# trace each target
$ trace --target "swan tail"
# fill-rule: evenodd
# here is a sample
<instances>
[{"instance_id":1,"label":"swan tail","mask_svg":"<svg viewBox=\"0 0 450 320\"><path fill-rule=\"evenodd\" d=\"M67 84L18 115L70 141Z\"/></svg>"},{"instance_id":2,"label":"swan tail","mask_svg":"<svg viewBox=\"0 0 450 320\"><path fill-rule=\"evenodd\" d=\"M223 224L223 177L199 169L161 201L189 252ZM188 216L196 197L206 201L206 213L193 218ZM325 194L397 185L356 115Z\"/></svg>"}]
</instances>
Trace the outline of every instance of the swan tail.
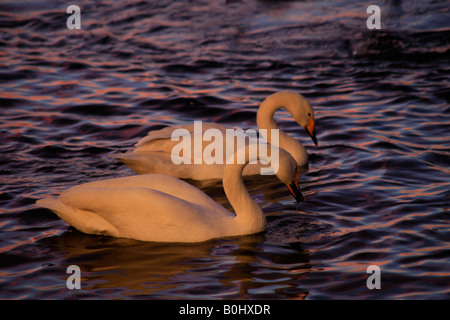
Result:
<instances>
[{"instance_id":1,"label":"swan tail","mask_svg":"<svg viewBox=\"0 0 450 320\"><path fill-rule=\"evenodd\" d=\"M126 152L128 153L114 154L110 155L111 158L114 158L120 161L126 165L135 172L139 174L148 174L159 173L154 163L152 162L151 157L147 157L144 155L130 152Z\"/></svg>"},{"instance_id":2,"label":"swan tail","mask_svg":"<svg viewBox=\"0 0 450 320\"><path fill-rule=\"evenodd\" d=\"M49 209L54 212L57 213L57 212L65 210L65 205L60 201L54 198L44 198L46 199L41 199L35 202L38 207L41 207Z\"/></svg>"},{"instance_id":3,"label":"swan tail","mask_svg":"<svg viewBox=\"0 0 450 320\"><path fill-rule=\"evenodd\" d=\"M37 201L36 205L40 207L46 208L54 212L58 217L78 230L85 233L118 237L120 236L118 231L112 224L93 212L87 211L88 210L75 209L65 204L57 198L45 198Z\"/></svg>"}]
</instances>

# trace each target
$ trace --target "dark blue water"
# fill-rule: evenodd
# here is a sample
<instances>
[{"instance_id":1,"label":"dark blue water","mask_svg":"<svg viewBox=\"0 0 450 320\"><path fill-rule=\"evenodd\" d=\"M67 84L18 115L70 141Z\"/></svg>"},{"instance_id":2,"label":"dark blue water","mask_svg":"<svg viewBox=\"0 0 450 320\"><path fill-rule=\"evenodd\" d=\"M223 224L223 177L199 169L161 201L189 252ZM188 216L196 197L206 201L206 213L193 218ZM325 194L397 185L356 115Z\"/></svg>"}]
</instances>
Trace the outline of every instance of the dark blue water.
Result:
<instances>
[{"instance_id":1,"label":"dark blue water","mask_svg":"<svg viewBox=\"0 0 450 320\"><path fill-rule=\"evenodd\" d=\"M76 1L81 8L82 30L67 30L67 1L1 1L0 6L0 299L353 299L450 299L450 234L449 230L450 104L450 8L447 1L381 1L381 30L367 30L367 4L359 1L108 1ZM89 181L135 174L109 155L128 150L150 130L200 119L242 128L255 127L257 106L267 95L280 90L293 90L305 95L314 107L319 145L315 147L305 132L283 111L275 115L281 128L303 142L310 155L310 164L300 183L306 201L297 205L277 180L256 178L246 184L268 218L268 229L261 234L188 245L149 243L87 235L73 229L48 210L34 206L37 199L58 194L69 187ZM67 266L75 264L81 268L81 291L66 288ZM381 289L368 290L366 269L370 264L381 267ZM228 206L219 183L204 190L220 203Z\"/></svg>"}]
</instances>

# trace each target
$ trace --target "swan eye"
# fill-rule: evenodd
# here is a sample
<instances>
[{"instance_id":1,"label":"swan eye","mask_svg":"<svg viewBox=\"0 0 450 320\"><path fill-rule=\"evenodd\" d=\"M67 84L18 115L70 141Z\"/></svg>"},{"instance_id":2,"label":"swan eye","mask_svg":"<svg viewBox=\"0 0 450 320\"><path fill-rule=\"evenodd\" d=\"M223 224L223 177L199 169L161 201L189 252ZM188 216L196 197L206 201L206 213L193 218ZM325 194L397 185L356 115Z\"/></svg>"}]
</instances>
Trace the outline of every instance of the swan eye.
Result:
<instances>
[{"instance_id":1,"label":"swan eye","mask_svg":"<svg viewBox=\"0 0 450 320\"><path fill-rule=\"evenodd\" d=\"M311 113L308 113L308 116L311 116Z\"/></svg>"}]
</instances>

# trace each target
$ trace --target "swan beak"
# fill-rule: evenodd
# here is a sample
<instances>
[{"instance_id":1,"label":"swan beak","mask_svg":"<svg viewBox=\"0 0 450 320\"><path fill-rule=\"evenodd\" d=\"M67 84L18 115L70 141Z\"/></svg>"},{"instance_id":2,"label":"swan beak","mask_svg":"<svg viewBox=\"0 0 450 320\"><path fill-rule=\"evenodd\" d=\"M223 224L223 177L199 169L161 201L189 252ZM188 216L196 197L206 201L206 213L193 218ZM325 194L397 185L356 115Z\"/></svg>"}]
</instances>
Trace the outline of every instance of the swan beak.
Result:
<instances>
[{"instance_id":1,"label":"swan beak","mask_svg":"<svg viewBox=\"0 0 450 320\"><path fill-rule=\"evenodd\" d=\"M295 179L291 184L287 185L288 190L289 190L298 203L303 202L304 200L304 198L300 190L298 182L298 172Z\"/></svg>"},{"instance_id":2,"label":"swan beak","mask_svg":"<svg viewBox=\"0 0 450 320\"><path fill-rule=\"evenodd\" d=\"M305 128L305 129L317 147L318 143L315 132L315 123L313 118L311 117L308 122Z\"/></svg>"}]
</instances>

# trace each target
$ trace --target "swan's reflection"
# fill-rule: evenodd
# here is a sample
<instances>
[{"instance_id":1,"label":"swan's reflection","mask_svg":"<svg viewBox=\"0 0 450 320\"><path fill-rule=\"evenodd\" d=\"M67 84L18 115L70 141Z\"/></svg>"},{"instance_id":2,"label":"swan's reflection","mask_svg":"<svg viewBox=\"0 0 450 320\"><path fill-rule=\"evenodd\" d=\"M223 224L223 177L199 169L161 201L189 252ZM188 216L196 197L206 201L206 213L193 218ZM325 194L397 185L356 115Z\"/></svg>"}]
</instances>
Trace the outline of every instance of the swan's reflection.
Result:
<instances>
[{"instance_id":1,"label":"swan's reflection","mask_svg":"<svg viewBox=\"0 0 450 320\"><path fill-rule=\"evenodd\" d=\"M275 231L247 236L215 240L194 244L169 244L145 242L84 234L71 228L61 235L45 239L45 245L62 256L60 262L62 266L75 264L81 268L81 284L83 292L93 297L112 299L121 298L144 299L207 299L286 298L304 298L308 292L301 287L301 279L310 269L307 253L302 249L300 243L280 244L279 239L272 243L271 238L278 236Z\"/></svg>"}]
</instances>

